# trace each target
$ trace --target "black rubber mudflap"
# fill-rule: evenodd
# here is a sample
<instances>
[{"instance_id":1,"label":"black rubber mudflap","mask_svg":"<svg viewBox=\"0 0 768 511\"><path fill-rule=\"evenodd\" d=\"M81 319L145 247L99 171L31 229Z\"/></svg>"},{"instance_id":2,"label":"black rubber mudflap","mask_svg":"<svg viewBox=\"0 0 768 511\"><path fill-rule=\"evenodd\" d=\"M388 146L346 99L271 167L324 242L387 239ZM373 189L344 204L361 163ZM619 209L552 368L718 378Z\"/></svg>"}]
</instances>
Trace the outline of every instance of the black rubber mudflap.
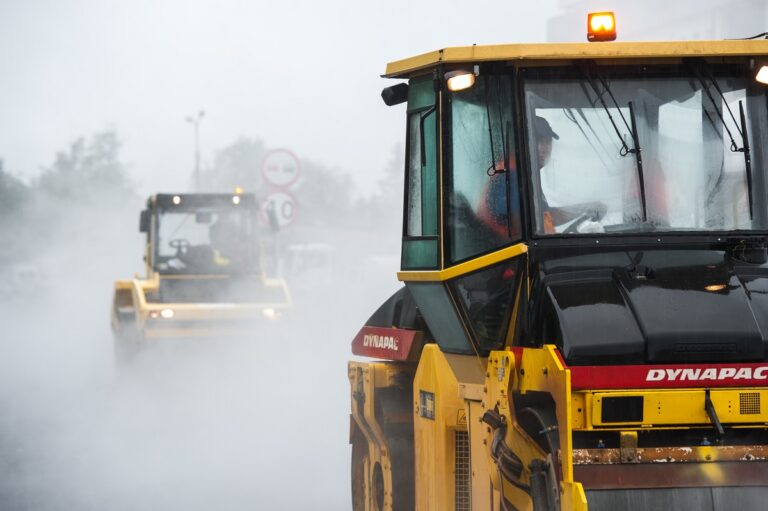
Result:
<instances>
[{"instance_id":1,"label":"black rubber mudflap","mask_svg":"<svg viewBox=\"0 0 768 511\"><path fill-rule=\"evenodd\" d=\"M590 511L608 511L621 510L625 511L656 510L738 511L755 511L768 509L768 487L719 487L715 488L644 489L620 490L594 490L586 492L588 504Z\"/></svg>"}]
</instances>

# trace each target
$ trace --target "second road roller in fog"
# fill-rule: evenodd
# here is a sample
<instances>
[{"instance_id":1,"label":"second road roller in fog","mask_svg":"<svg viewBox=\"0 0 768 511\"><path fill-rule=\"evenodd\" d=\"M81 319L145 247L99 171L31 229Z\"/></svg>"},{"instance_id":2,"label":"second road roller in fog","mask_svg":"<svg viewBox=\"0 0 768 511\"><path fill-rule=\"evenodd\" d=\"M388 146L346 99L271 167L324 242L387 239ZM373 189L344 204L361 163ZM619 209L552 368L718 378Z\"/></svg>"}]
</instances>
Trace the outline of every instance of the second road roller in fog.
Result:
<instances>
[{"instance_id":1,"label":"second road roller in fog","mask_svg":"<svg viewBox=\"0 0 768 511\"><path fill-rule=\"evenodd\" d=\"M147 200L147 208L140 214L140 231L146 235L144 259L146 270L144 277L116 281L112 311L112 324L117 362L128 360L146 345L168 339L233 336L258 338L265 322L277 321L291 305L289 290L283 279L274 276L275 252L267 246L267 240L273 233L275 222L270 220L269 210L261 209L255 195L237 192L233 194L155 194Z\"/></svg>"}]
</instances>

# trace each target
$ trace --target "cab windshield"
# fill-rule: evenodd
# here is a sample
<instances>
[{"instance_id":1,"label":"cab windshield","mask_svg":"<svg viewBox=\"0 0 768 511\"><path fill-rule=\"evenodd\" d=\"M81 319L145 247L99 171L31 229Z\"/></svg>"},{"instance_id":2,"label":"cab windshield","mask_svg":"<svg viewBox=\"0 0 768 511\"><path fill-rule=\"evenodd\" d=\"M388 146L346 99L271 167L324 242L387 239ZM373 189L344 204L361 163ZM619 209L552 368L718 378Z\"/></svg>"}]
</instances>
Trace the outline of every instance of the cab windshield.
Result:
<instances>
[{"instance_id":1,"label":"cab windshield","mask_svg":"<svg viewBox=\"0 0 768 511\"><path fill-rule=\"evenodd\" d=\"M528 156L535 230L539 235L697 231L720 232L766 229L767 221L764 178L766 123L765 89L755 82L746 67L696 64L601 69L597 65L530 70L523 74Z\"/></svg>"},{"instance_id":2,"label":"cab windshield","mask_svg":"<svg viewBox=\"0 0 768 511\"><path fill-rule=\"evenodd\" d=\"M196 207L192 210L175 209L160 209L158 213L155 264L155 269L162 273L190 274L211 273L238 273L255 271L258 251L255 233L256 224L254 212L244 208Z\"/></svg>"}]
</instances>

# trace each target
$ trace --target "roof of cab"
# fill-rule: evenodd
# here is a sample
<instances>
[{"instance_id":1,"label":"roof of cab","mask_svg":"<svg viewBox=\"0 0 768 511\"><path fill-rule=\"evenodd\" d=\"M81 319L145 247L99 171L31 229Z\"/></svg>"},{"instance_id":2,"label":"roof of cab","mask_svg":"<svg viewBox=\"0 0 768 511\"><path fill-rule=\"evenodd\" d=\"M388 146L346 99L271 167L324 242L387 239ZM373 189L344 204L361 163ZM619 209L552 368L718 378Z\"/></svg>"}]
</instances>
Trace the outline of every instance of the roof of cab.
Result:
<instances>
[{"instance_id":1,"label":"roof of cab","mask_svg":"<svg viewBox=\"0 0 768 511\"><path fill-rule=\"evenodd\" d=\"M721 40L715 41L628 42L576 43L550 43L473 46L445 48L389 63L383 76L391 78L405 78L418 71L440 64L463 63L477 63L493 61L526 60L556 60L620 58L688 57L768 55L768 40Z\"/></svg>"}]
</instances>

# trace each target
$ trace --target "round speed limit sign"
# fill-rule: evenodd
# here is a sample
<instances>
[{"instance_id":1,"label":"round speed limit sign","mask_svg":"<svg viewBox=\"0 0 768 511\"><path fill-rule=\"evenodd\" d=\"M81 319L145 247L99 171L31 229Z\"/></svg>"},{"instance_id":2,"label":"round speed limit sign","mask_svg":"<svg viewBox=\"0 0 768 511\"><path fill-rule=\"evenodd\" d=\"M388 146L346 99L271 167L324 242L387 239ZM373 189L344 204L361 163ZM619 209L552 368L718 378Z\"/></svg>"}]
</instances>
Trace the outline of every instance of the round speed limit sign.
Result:
<instances>
[{"instance_id":1,"label":"round speed limit sign","mask_svg":"<svg viewBox=\"0 0 768 511\"><path fill-rule=\"evenodd\" d=\"M274 191L267 196L261 208L263 216L268 223L276 222L278 227L284 227L292 223L295 219L298 212L298 205L296 199L289 193L285 191Z\"/></svg>"},{"instance_id":2,"label":"round speed limit sign","mask_svg":"<svg viewBox=\"0 0 768 511\"><path fill-rule=\"evenodd\" d=\"M287 188L294 184L298 178L300 173L300 166L298 158L290 151L286 149L276 149L270 151L266 154L262 163L262 174L267 183L275 187L282 188Z\"/></svg>"}]
</instances>

